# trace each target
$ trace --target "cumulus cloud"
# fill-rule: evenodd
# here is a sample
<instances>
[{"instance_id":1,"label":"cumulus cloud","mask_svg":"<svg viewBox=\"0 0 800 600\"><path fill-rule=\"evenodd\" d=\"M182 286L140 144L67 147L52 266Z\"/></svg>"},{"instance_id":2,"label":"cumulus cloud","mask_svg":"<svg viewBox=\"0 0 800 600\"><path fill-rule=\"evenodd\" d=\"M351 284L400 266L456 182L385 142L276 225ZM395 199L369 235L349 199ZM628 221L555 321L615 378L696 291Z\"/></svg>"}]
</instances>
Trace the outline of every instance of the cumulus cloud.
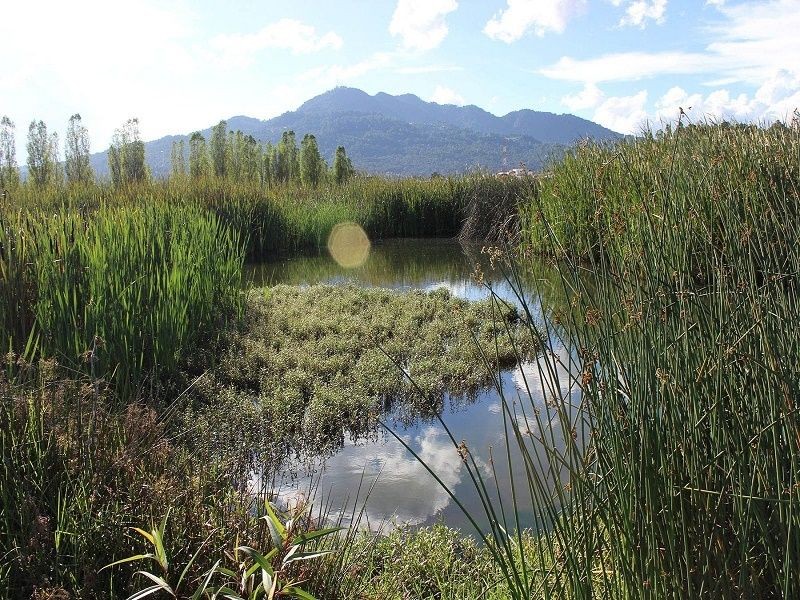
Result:
<instances>
[{"instance_id":1,"label":"cumulus cloud","mask_svg":"<svg viewBox=\"0 0 800 600\"><path fill-rule=\"evenodd\" d=\"M464 105L466 103L463 97L453 90L447 87L441 85L437 85L433 93L430 97L430 101L440 104L452 104L460 106Z\"/></svg>"},{"instance_id":2,"label":"cumulus cloud","mask_svg":"<svg viewBox=\"0 0 800 600\"><path fill-rule=\"evenodd\" d=\"M625 14L621 19L619 25L624 26L629 25L644 28L649 19L659 24L663 23L667 5L667 0L635 0L627 3Z\"/></svg>"},{"instance_id":3,"label":"cumulus cloud","mask_svg":"<svg viewBox=\"0 0 800 600\"><path fill-rule=\"evenodd\" d=\"M582 90L576 94L564 96L560 101L571 110L576 111L596 107L604 97L603 92L592 82L586 84Z\"/></svg>"},{"instance_id":4,"label":"cumulus cloud","mask_svg":"<svg viewBox=\"0 0 800 600\"><path fill-rule=\"evenodd\" d=\"M618 96L606 98L595 110L593 120L608 128L621 133L639 133L647 123L648 117L646 106L648 95L647 90L642 90L632 96Z\"/></svg>"},{"instance_id":5,"label":"cumulus cloud","mask_svg":"<svg viewBox=\"0 0 800 600\"><path fill-rule=\"evenodd\" d=\"M564 56L555 63L540 70L541 74L552 79L577 82L594 83L621 81L634 81L645 78L673 74L683 75L708 73L713 69L709 57L702 53L674 52L626 52L601 55L594 58L579 60Z\"/></svg>"},{"instance_id":6,"label":"cumulus cloud","mask_svg":"<svg viewBox=\"0 0 800 600\"><path fill-rule=\"evenodd\" d=\"M459 3L455 0L398 0L389 28L390 35L401 37L404 48L421 51L430 50L440 45L449 32L445 17L457 9Z\"/></svg>"},{"instance_id":7,"label":"cumulus cloud","mask_svg":"<svg viewBox=\"0 0 800 600\"><path fill-rule=\"evenodd\" d=\"M633 81L644 78L665 75L708 74L731 83L738 81L760 86L770 74L783 70L793 70L800 55L800 14L795 0L773 0L769 2L719 7L725 17L722 23L709 29L711 40L702 52L627 52L608 54L581 60L566 56L538 71L549 78L584 83L590 82Z\"/></svg>"},{"instance_id":8,"label":"cumulus cloud","mask_svg":"<svg viewBox=\"0 0 800 600\"><path fill-rule=\"evenodd\" d=\"M777 120L789 120L796 109L800 108L800 75L796 72L783 70L774 73L751 95L743 93L732 94L726 89L718 89L707 94L686 92L682 87L674 86L655 102L653 119L657 121L668 122L676 120L681 108L693 120L714 119L723 119L735 121L770 122Z\"/></svg>"},{"instance_id":9,"label":"cumulus cloud","mask_svg":"<svg viewBox=\"0 0 800 600\"><path fill-rule=\"evenodd\" d=\"M276 22L268 24L255 33L247 34L225 34L214 37L211 41L211 46L219 55L220 60L228 65L245 66L252 63L256 54L266 49L279 49L288 50L296 54L307 54L329 49L340 49L343 43L341 37L332 31L319 35L314 27L293 19L282 19Z\"/></svg>"},{"instance_id":10,"label":"cumulus cloud","mask_svg":"<svg viewBox=\"0 0 800 600\"><path fill-rule=\"evenodd\" d=\"M563 33L568 21L586 7L586 0L507 0L507 6L491 18L484 27L484 33L491 38L511 44L532 30L537 36L543 36L548 32Z\"/></svg>"}]
</instances>

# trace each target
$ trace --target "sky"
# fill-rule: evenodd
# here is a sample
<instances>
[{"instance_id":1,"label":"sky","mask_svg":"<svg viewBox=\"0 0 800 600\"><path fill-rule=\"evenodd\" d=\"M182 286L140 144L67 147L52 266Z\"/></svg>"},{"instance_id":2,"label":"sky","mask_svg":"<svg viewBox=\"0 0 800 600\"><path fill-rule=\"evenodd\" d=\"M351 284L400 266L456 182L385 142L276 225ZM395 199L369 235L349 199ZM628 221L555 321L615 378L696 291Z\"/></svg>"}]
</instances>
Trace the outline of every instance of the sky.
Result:
<instances>
[{"instance_id":1,"label":"sky","mask_svg":"<svg viewBox=\"0 0 800 600\"><path fill-rule=\"evenodd\" d=\"M129 118L138 117L144 140L197 130L238 114L267 119L297 108L303 101L341 84L369 92L410 93L436 103L475 104L499 116L522 108L579 115L622 133L633 133L674 120L682 107L693 122L709 118L762 122L790 119L800 104L800 0L291 0L126 0L8 0L0 25L0 115L8 115L17 125L17 160L24 163L28 124L38 118L63 137L70 114L80 113L91 137L93 152L108 148L113 132Z\"/></svg>"}]
</instances>

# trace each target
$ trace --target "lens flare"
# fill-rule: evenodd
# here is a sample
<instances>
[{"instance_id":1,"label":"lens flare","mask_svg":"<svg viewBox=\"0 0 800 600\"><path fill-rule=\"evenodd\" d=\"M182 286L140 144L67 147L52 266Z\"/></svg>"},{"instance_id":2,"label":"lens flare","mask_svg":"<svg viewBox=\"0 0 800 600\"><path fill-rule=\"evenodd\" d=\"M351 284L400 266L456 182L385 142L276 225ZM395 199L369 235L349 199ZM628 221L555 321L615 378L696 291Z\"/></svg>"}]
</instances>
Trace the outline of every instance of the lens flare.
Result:
<instances>
[{"instance_id":1,"label":"lens flare","mask_svg":"<svg viewBox=\"0 0 800 600\"><path fill-rule=\"evenodd\" d=\"M371 245L370 240L362 228L357 223L345 222L335 225L328 239L328 250L334 260L341 266L345 268L355 268L364 264L369 256Z\"/></svg>"}]
</instances>

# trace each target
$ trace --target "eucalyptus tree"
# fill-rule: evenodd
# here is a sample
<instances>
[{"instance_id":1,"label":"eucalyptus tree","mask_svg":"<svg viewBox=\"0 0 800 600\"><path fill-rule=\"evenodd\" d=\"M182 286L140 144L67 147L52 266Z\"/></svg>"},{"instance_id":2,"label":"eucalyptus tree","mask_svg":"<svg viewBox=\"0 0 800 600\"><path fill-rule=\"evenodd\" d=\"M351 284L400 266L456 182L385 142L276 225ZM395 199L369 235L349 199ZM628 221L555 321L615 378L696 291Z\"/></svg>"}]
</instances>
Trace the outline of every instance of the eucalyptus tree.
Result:
<instances>
[{"instance_id":1,"label":"eucalyptus tree","mask_svg":"<svg viewBox=\"0 0 800 600\"><path fill-rule=\"evenodd\" d=\"M316 187L323 178L327 168L327 166L321 156L315 136L311 134L306 134L301 142L300 157L300 175L301 183L305 186Z\"/></svg>"},{"instance_id":2,"label":"eucalyptus tree","mask_svg":"<svg viewBox=\"0 0 800 600\"><path fill-rule=\"evenodd\" d=\"M274 146L269 142L260 148L260 182L263 187L268 187L274 184Z\"/></svg>"},{"instance_id":3,"label":"eucalyptus tree","mask_svg":"<svg viewBox=\"0 0 800 600\"><path fill-rule=\"evenodd\" d=\"M28 159L27 157L28 174L32 182L39 187L55 183L59 175L58 154L58 137L56 133L48 135L47 126L42 120L33 120L29 126L27 147Z\"/></svg>"},{"instance_id":4,"label":"eucalyptus tree","mask_svg":"<svg viewBox=\"0 0 800 600\"><path fill-rule=\"evenodd\" d=\"M3 116L0 120L0 190L9 190L15 188L19 182L19 171L16 159L15 126L13 122L7 116Z\"/></svg>"},{"instance_id":5,"label":"eucalyptus tree","mask_svg":"<svg viewBox=\"0 0 800 600\"><path fill-rule=\"evenodd\" d=\"M218 177L225 178L228 173L229 155L227 139L227 121L221 120L212 130L210 142L210 156L214 174Z\"/></svg>"},{"instance_id":6,"label":"eucalyptus tree","mask_svg":"<svg viewBox=\"0 0 800 600\"><path fill-rule=\"evenodd\" d=\"M80 114L76 113L70 117L65 138L65 162L64 167L67 183L80 183L85 184L94 180L94 174L90 164L90 143L87 129L82 123Z\"/></svg>"},{"instance_id":7,"label":"eucalyptus tree","mask_svg":"<svg viewBox=\"0 0 800 600\"><path fill-rule=\"evenodd\" d=\"M206 141L203 135L199 132L194 132L191 136L189 142L189 174L193 179L197 179L205 177L211 173L211 169Z\"/></svg>"},{"instance_id":8,"label":"eucalyptus tree","mask_svg":"<svg viewBox=\"0 0 800 600\"><path fill-rule=\"evenodd\" d=\"M145 152L144 143L141 139L139 131L139 122L137 118L133 118L126 121L124 125L115 131L108 153L109 168L114 185L144 182L148 177L148 172L145 162Z\"/></svg>"},{"instance_id":9,"label":"eucalyptus tree","mask_svg":"<svg viewBox=\"0 0 800 600\"><path fill-rule=\"evenodd\" d=\"M261 148L255 138L251 135L246 135L241 139L240 152L240 177L248 181L255 181L259 178L261 162Z\"/></svg>"},{"instance_id":10,"label":"eucalyptus tree","mask_svg":"<svg viewBox=\"0 0 800 600\"><path fill-rule=\"evenodd\" d=\"M334 181L338 184L342 184L355 174L355 172L351 161L347 155L343 146L339 146L336 150L332 167Z\"/></svg>"},{"instance_id":11,"label":"eucalyptus tree","mask_svg":"<svg viewBox=\"0 0 800 600\"><path fill-rule=\"evenodd\" d=\"M278 167L278 180L282 182L290 182L296 180L299 176L299 154L294 131L289 130L283 132L280 142L278 144L277 152L279 156Z\"/></svg>"},{"instance_id":12,"label":"eucalyptus tree","mask_svg":"<svg viewBox=\"0 0 800 600\"><path fill-rule=\"evenodd\" d=\"M187 169L186 170L185 150L184 139L173 141L171 151L171 177L182 178L186 175Z\"/></svg>"}]
</instances>

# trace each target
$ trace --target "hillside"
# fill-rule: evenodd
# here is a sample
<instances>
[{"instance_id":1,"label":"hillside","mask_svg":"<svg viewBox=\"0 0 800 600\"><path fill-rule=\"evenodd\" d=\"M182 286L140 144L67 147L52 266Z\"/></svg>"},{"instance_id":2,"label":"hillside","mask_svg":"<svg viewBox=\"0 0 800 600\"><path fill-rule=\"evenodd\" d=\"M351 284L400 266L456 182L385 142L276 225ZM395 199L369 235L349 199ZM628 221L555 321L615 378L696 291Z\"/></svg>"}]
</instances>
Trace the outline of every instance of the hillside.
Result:
<instances>
[{"instance_id":1,"label":"hillside","mask_svg":"<svg viewBox=\"0 0 800 600\"><path fill-rule=\"evenodd\" d=\"M522 162L532 169L538 169L550 158L562 152L565 145L586 137L601 140L616 140L620 135L597 124L575 116L525 110L514 111L500 118L476 106L443 105L424 101L412 94L393 96L382 92L372 96L358 89L339 87L309 100L297 109L266 121L244 116L227 118L229 130L240 130L262 142L277 142L284 130L294 130L300 139L305 132L316 135L323 156L330 162L337 145L344 145L356 168L369 173L405 176L438 173L461 173L475 169L501 170L517 166ZM170 154L173 141L188 138L188 132L184 135L169 136L145 143L146 159L156 177L167 175L170 169ZM106 152L92 156L93 167L100 176L107 176ZM201 133L209 139L210 127Z\"/></svg>"}]
</instances>

